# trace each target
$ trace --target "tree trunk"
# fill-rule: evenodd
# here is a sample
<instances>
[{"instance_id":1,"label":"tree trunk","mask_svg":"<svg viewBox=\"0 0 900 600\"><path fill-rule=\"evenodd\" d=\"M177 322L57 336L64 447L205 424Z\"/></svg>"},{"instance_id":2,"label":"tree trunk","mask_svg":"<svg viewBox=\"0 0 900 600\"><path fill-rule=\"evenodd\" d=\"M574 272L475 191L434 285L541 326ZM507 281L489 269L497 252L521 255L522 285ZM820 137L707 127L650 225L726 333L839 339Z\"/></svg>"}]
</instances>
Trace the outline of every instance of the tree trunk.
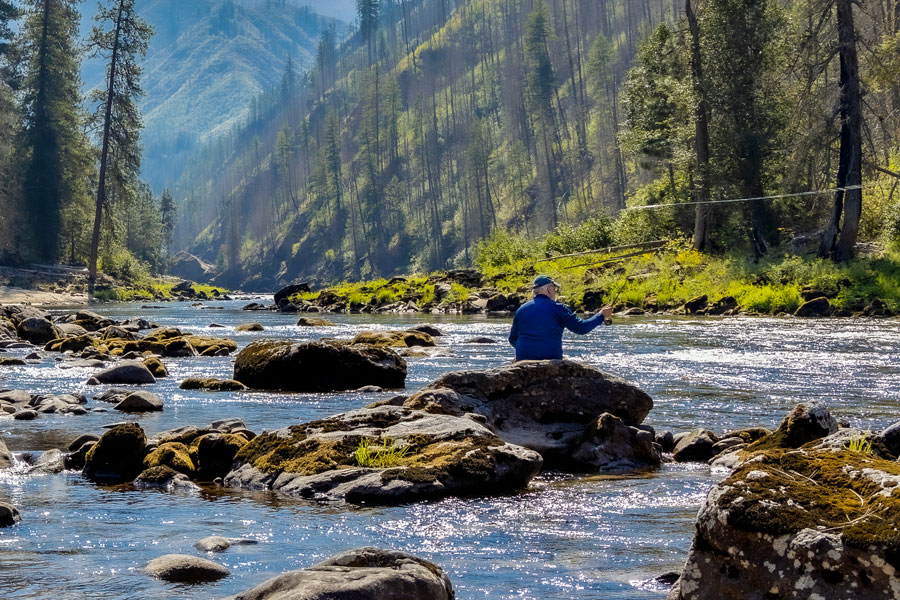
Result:
<instances>
[{"instance_id":1,"label":"tree trunk","mask_svg":"<svg viewBox=\"0 0 900 600\"><path fill-rule=\"evenodd\" d=\"M694 107L695 119L695 149L698 171L696 201L700 203L708 202L710 198L709 181L709 143L708 116L700 50L699 27L696 16L692 6L692 0L685 0L685 13L688 21L691 37L691 61L693 88L696 98L696 103ZM709 206L705 204L697 204L695 208L695 220L693 245L696 250L702 251L708 248L710 239L709 222Z\"/></svg>"},{"instance_id":2,"label":"tree trunk","mask_svg":"<svg viewBox=\"0 0 900 600\"><path fill-rule=\"evenodd\" d=\"M820 255L826 257L830 256L839 261L849 260L853 257L856 244L862 205L861 174L861 105L858 64L852 8L853 0L837 0L837 22L840 52L840 92L841 144L837 183L839 190L835 192L832 215L820 247ZM841 227L841 215L844 223Z\"/></svg>"},{"instance_id":3,"label":"tree trunk","mask_svg":"<svg viewBox=\"0 0 900 600\"><path fill-rule=\"evenodd\" d=\"M102 213L106 198L106 180L109 152L111 125L112 105L115 93L115 82L123 6L123 0L119 0L118 10L110 64L108 86L104 120L103 135L95 216L89 262L89 274L88 289L89 297L93 297L96 279Z\"/></svg>"}]
</instances>

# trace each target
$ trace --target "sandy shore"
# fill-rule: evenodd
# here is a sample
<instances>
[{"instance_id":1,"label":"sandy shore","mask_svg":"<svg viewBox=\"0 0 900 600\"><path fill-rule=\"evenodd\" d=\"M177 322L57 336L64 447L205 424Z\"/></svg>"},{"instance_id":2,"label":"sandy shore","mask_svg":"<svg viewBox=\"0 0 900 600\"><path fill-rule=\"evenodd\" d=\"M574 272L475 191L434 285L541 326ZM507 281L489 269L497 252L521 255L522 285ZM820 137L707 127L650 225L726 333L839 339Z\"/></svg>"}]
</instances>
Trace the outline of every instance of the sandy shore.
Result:
<instances>
[{"instance_id":1,"label":"sandy shore","mask_svg":"<svg viewBox=\"0 0 900 600\"><path fill-rule=\"evenodd\" d=\"M0 304L28 304L38 306L58 306L80 304L85 304L89 301L86 293L71 294L50 292L39 290L33 290L4 286L0 286Z\"/></svg>"}]
</instances>

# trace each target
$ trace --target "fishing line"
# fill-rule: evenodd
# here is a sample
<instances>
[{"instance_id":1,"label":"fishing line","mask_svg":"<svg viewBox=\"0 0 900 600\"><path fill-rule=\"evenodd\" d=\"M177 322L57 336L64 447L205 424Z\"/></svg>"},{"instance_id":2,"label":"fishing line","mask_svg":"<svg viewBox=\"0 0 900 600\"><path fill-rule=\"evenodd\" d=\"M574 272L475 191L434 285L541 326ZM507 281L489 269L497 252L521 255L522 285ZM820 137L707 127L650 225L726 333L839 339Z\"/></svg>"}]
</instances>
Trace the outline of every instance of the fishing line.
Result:
<instances>
[{"instance_id":1,"label":"fishing line","mask_svg":"<svg viewBox=\"0 0 900 600\"><path fill-rule=\"evenodd\" d=\"M735 203L753 201L786 198L810 196L861 189L878 185L875 183L870 183L866 185L857 185L821 190L765 196L730 199L702 201L697 201L678 203L667 203L630 207L622 209L622 212L630 211L651 209L665 207L696 205L716 204Z\"/></svg>"}]
</instances>

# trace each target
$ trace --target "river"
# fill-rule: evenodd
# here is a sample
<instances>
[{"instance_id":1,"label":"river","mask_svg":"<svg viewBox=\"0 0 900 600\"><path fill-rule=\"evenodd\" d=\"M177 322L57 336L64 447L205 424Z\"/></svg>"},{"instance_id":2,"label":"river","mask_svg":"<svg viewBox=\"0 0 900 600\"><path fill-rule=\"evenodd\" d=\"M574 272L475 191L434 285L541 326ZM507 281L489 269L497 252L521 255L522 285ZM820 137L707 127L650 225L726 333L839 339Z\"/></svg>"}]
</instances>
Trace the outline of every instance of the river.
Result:
<instances>
[{"instance_id":1,"label":"river","mask_svg":"<svg viewBox=\"0 0 900 600\"><path fill-rule=\"evenodd\" d=\"M435 562L448 572L459 600L655 599L666 593L652 578L668 571L680 571L691 541L696 513L709 488L721 477L702 464L667 464L650 473L619 477L542 474L521 494L498 497L456 498L391 507L366 507L313 503L273 494L207 488L197 493L171 493L92 485L75 472L52 475L23 475L19 469L0 471L0 498L20 508L22 523L0 531L0 598L109 599L217 598L240 592L284 571L310 566L345 549L369 544L404 550ZM853 425L878 430L896 421L900 389L900 322L893 320L810 320L763 318L689 318L653 316L624 318L585 337L566 336L565 354L633 381L654 397L655 405L646 422L664 432L706 427L716 432L757 425L773 428L798 401L821 401ZM203 310L182 302L144 309L139 304L107 304L94 310L115 320L141 316L163 325L234 338L242 346L261 337L344 337L366 329L390 329L428 322L448 333L438 341L451 356L408 360L407 391L415 390L449 370L490 368L511 360L511 350L505 340L511 320L480 316L332 315L338 326L327 330L295 327L296 315L239 311L246 300L206 304L220 309ZM165 411L133 417L149 435L183 425L203 426L225 417L240 417L252 431L261 432L359 407L391 394L321 394L215 393L178 390L178 382L188 376L231 377L232 357L165 359L170 375L151 388L165 400ZM141 572L152 558L171 553L197 554L192 544L209 535L255 539L259 544L235 546L211 558L231 569L231 575L218 583L197 587L168 585ZM0 419L0 436L15 454L64 447L82 432L101 432L103 426L126 418L112 411L82 415L42 415L34 422ZM34 392L84 392L90 397L105 389L84 386L91 370L58 368L57 356L47 354L39 365L1 368L0 387ZM253 320L265 325L264 333L237 333L233 327ZM494 338L497 344L467 344L475 335ZM2 356L24 356L25 350L12 350ZM214 321L225 329L206 329Z\"/></svg>"}]
</instances>

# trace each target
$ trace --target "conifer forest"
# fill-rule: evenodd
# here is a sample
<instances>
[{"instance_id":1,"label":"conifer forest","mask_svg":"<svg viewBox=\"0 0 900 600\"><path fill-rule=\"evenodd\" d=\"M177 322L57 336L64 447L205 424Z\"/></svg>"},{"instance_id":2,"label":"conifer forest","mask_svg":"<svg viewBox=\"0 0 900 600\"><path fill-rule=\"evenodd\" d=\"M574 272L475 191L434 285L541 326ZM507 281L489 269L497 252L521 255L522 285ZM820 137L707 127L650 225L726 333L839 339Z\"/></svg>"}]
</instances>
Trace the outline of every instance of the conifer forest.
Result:
<instances>
[{"instance_id":1,"label":"conifer forest","mask_svg":"<svg viewBox=\"0 0 900 600\"><path fill-rule=\"evenodd\" d=\"M66 263L116 272L161 272L173 254L185 249L216 267L221 284L253 290L300 278L332 282L469 266L485 242L514 244L551 233L578 231L579 249L684 237L698 250L761 258L802 237L810 238L818 255L846 261L868 244L891 245L900 238L900 1L884 0L358 0L350 26L336 19L313 21L315 42L308 56L283 56L274 84L254 96L227 132L216 132L168 167L154 156L154 173L142 172L141 118L142 64L153 28L141 18L141 0L103 0L88 39L79 38L79 21L86 6L77 0L2 0L0 8L0 251L3 261ZM286 11L285 2L221 1L218 36L239 35L242 5ZM90 54L105 65L105 81L86 95L79 76L80 61ZM772 196L762 201L729 201Z\"/></svg>"}]
</instances>

